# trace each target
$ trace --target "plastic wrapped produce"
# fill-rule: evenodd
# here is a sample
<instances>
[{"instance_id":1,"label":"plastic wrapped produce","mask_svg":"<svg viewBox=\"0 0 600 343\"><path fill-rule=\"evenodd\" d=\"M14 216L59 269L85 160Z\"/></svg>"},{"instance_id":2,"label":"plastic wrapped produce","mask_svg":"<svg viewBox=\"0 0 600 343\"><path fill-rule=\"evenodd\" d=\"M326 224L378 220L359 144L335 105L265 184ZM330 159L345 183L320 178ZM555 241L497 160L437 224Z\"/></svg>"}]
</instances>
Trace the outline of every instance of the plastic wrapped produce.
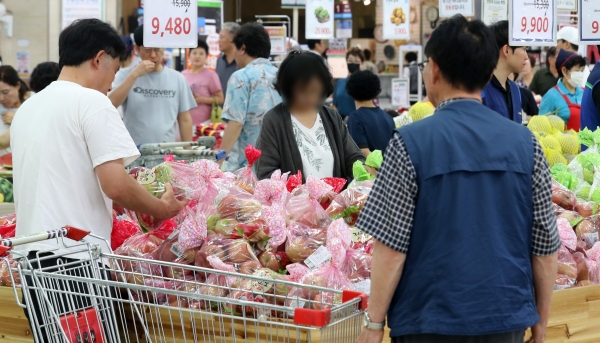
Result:
<instances>
[{"instance_id":1,"label":"plastic wrapped produce","mask_svg":"<svg viewBox=\"0 0 600 343\"><path fill-rule=\"evenodd\" d=\"M558 252L558 270L556 279L555 284L555 289L562 289L572 287L576 284L576 280L578 275L577 270L577 264L571 254L565 246L561 246Z\"/></svg>"},{"instance_id":2,"label":"plastic wrapped produce","mask_svg":"<svg viewBox=\"0 0 600 343\"><path fill-rule=\"evenodd\" d=\"M252 246L246 241L242 239L236 239L238 240L224 238L223 236L216 235L206 240L202 247L195 256L194 265L207 268L212 268L212 266L209 262L208 257L213 256L219 258L222 262L233 265L237 264L241 265L247 262L252 261L259 262Z\"/></svg>"},{"instance_id":3,"label":"plastic wrapped produce","mask_svg":"<svg viewBox=\"0 0 600 343\"><path fill-rule=\"evenodd\" d=\"M157 250L159 246L163 243L163 240L151 234L137 234L125 240L123 244L119 248L115 250L115 254L124 256L139 257L145 255L150 254Z\"/></svg>"},{"instance_id":4,"label":"plastic wrapped produce","mask_svg":"<svg viewBox=\"0 0 600 343\"><path fill-rule=\"evenodd\" d=\"M574 210L580 214L581 216L586 217L594 215L598 213L598 206L595 202L591 201L578 201L575 206Z\"/></svg>"},{"instance_id":5,"label":"plastic wrapped produce","mask_svg":"<svg viewBox=\"0 0 600 343\"><path fill-rule=\"evenodd\" d=\"M290 261L295 263L302 262L316 251L321 246L325 245L327 234L325 228L316 228L297 222L293 222L288 227L288 238L287 238L285 251Z\"/></svg>"},{"instance_id":6,"label":"plastic wrapped produce","mask_svg":"<svg viewBox=\"0 0 600 343\"><path fill-rule=\"evenodd\" d=\"M564 246L571 251L575 251L577 247L577 236L566 218L557 218L557 224L561 241Z\"/></svg>"},{"instance_id":7,"label":"plastic wrapped produce","mask_svg":"<svg viewBox=\"0 0 600 343\"><path fill-rule=\"evenodd\" d=\"M13 286L13 281L15 285L20 285L20 280L19 275L17 271L17 263L13 258L12 260L12 255L8 254L5 258L7 260L0 260L0 286ZM12 272L12 278L11 275L11 270Z\"/></svg>"},{"instance_id":8,"label":"plastic wrapped produce","mask_svg":"<svg viewBox=\"0 0 600 343\"><path fill-rule=\"evenodd\" d=\"M113 211L113 225L111 233L111 247L113 251L118 249L125 241L127 239L137 234L143 233L137 222L131 219L128 214L124 214L119 216Z\"/></svg>"},{"instance_id":9,"label":"plastic wrapped produce","mask_svg":"<svg viewBox=\"0 0 600 343\"><path fill-rule=\"evenodd\" d=\"M15 237L16 227L16 213L15 213L0 217L0 237L5 238L11 238Z\"/></svg>"},{"instance_id":10,"label":"plastic wrapped produce","mask_svg":"<svg viewBox=\"0 0 600 343\"><path fill-rule=\"evenodd\" d=\"M276 170L272 175L270 179L261 180L256 183L254 194L254 198L260 202L264 206L275 206L284 207L287 201L289 193L287 192L286 185L289 173L286 173L282 175L280 170Z\"/></svg>"},{"instance_id":11,"label":"plastic wrapped produce","mask_svg":"<svg viewBox=\"0 0 600 343\"><path fill-rule=\"evenodd\" d=\"M185 265L189 265L194 263L197 252L200 250L200 246L188 249L181 248L179 238L180 232L177 230L159 246L157 250L152 253L153 258L161 261L177 263ZM186 268L182 268L163 266L162 271L163 275L170 278L182 278L186 275L192 274L192 271Z\"/></svg>"},{"instance_id":12,"label":"plastic wrapped produce","mask_svg":"<svg viewBox=\"0 0 600 343\"><path fill-rule=\"evenodd\" d=\"M552 201L559 206L564 209L573 211L577 203L577 199L574 193L558 183L558 182L552 179Z\"/></svg>"},{"instance_id":13,"label":"plastic wrapped produce","mask_svg":"<svg viewBox=\"0 0 600 343\"><path fill-rule=\"evenodd\" d=\"M252 145L248 145L246 148L245 153L248 164L247 166L240 169L235 172L236 178L235 184L242 189L246 191L251 194L255 194L254 193L255 186L258 180L252 170L253 163L261 156L261 151L257 149Z\"/></svg>"},{"instance_id":14,"label":"plastic wrapped produce","mask_svg":"<svg viewBox=\"0 0 600 343\"><path fill-rule=\"evenodd\" d=\"M552 176L554 180L555 180L562 185L572 191L576 190L579 184L579 180L575 174L570 171L566 165L558 163L554 165L551 169Z\"/></svg>"},{"instance_id":15,"label":"plastic wrapped produce","mask_svg":"<svg viewBox=\"0 0 600 343\"><path fill-rule=\"evenodd\" d=\"M575 227L575 231L578 239L585 243L586 249L590 249L594 244L600 240L600 230L598 226L598 221L600 216L596 215L594 216L588 217L579 222Z\"/></svg>"},{"instance_id":16,"label":"plastic wrapped produce","mask_svg":"<svg viewBox=\"0 0 600 343\"><path fill-rule=\"evenodd\" d=\"M334 198L330 206L328 207L327 212L333 219L343 218L348 225L353 226L355 225L361 210L364 206L371 190L371 187L366 187L361 185L350 188L347 189Z\"/></svg>"},{"instance_id":17,"label":"plastic wrapped produce","mask_svg":"<svg viewBox=\"0 0 600 343\"><path fill-rule=\"evenodd\" d=\"M322 208L318 202L311 198L306 193L290 198L286 206L286 210L288 214L288 219L290 223L295 222L314 229L323 229L327 227L331 221L327 212Z\"/></svg>"},{"instance_id":18,"label":"plastic wrapped produce","mask_svg":"<svg viewBox=\"0 0 600 343\"><path fill-rule=\"evenodd\" d=\"M341 270L352 283L355 283L369 279L370 277L372 257L369 253L359 250L349 249L346 253L345 261L341 268Z\"/></svg>"}]
</instances>

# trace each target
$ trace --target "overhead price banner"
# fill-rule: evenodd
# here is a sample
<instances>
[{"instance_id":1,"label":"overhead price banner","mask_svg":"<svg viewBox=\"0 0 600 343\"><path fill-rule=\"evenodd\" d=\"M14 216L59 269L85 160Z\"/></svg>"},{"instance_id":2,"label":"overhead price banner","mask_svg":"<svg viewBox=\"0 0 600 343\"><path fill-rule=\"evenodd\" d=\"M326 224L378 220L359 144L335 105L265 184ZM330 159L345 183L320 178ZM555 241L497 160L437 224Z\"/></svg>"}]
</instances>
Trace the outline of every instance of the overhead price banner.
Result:
<instances>
[{"instance_id":1,"label":"overhead price banner","mask_svg":"<svg viewBox=\"0 0 600 343\"><path fill-rule=\"evenodd\" d=\"M579 0L580 11L579 12L579 21L580 25L579 27L580 41L590 44L600 44L600 0Z\"/></svg>"},{"instance_id":2,"label":"overhead price banner","mask_svg":"<svg viewBox=\"0 0 600 343\"><path fill-rule=\"evenodd\" d=\"M198 8L195 1L187 0L175 0L171 1L157 0L144 0L144 46L150 48L193 48L197 47L198 39Z\"/></svg>"},{"instance_id":3,"label":"overhead price banner","mask_svg":"<svg viewBox=\"0 0 600 343\"><path fill-rule=\"evenodd\" d=\"M457 14L460 14L466 17L471 17L475 16L474 5L474 0L439 0L439 17L451 17Z\"/></svg>"},{"instance_id":4,"label":"overhead price banner","mask_svg":"<svg viewBox=\"0 0 600 343\"><path fill-rule=\"evenodd\" d=\"M409 0L384 0L383 7L383 39L410 39L410 5Z\"/></svg>"},{"instance_id":5,"label":"overhead price banner","mask_svg":"<svg viewBox=\"0 0 600 343\"><path fill-rule=\"evenodd\" d=\"M554 0L510 0L509 5L509 46L552 46L556 45L556 8Z\"/></svg>"},{"instance_id":6,"label":"overhead price banner","mask_svg":"<svg viewBox=\"0 0 600 343\"><path fill-rule=\"evenodd\" d=\"M556 5L558 10L562 10L577 11L577 0L556 0Z\"/></svg>"},{"instance_id":7,"label":"overhead price banner","mask_svg":"<svg viewBox=\"0 0 600 343\"><path fill-rule=\"evenodd\" d=\"M487 25L491 25L499 21L508 20L508 0L482 0L482 21Z\"/></svg>"},{"instance_id":8,"label":"overhead price banner","mask_svg":"<svg viewBox=\"0 0 600 343\"><path fill-rule=\"evenodd\" d=\"M306 20L305 24L306 28L305 33L306 39L334 39L334 4L333 0L306 0L306 9L305 16Z\"/></svg>"}]
</instances>

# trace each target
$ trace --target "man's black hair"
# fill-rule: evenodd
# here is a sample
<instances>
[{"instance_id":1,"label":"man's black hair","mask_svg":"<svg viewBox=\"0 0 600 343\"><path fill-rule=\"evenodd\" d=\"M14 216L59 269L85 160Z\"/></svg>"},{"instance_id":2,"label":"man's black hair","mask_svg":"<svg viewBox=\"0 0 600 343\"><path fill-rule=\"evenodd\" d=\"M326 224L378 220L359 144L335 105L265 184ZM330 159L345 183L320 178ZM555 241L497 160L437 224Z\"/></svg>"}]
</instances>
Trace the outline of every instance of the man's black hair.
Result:
<instances>
[{"instance_id":1,"label":"man's black hair","mask_svg":"<svg viewBox=\"0 0 600 343\"><path fill-rule=\"evenodd\" d=\"M457 15L442 22L438 28L434 30L425 48L425 54L434 61L440 68L443 78L454 87L473 92L483 89L489 81L498 61L499 55L499 48L495 42L493 32L482 21L478 20L469 21L461 15Z\"/></svg>"},{"instance_id":2,"label":"man's black hair","mask_svg":"<svg viewBox=\"0 0 600 343\"><path fill-rule=\"evenodd\" d=\"M122 60L126 58L126 47L117 31L110 25L98 19L82 19L74 22L61 32L59 38L59 65L61 69L65 66L78 66L95 57L100 51L104 51L109 56L115 59L118 58Z\"/></svg>"},{"instance_id":3,"label":"man's black hair","mask_svg":"<svg viewBox=\"0 0 600 343\"><path fill-rule=\"evenodd\" d=\"M508 45L512 49L513 53L516 48L509 45L509 24L507 20L501 20L489 26L494 36L494 40L498 48L501 49L504 45Z\"/></svg>"},{"instance_id":4,"label":"man's black hair","mask_svg":"<svg viewBox=\"0 0 600 343\"><path fill-rule=\"evenodd\" d=\"M568 60L565 64L561 67L557 66L557 68L558 74L560 78L564 77L563 73L562 72L562 67L565 67L568 71L569 70L575 67L585 67L587 64L585 57L578 55L576 55Z\"/></svg>"},{"instance_id":5,"label":"man's black hair","mask_svg":"<svg viewBox=\"0 0 600 343\"><path fill-rule=\"evenodd\" d=\"M260 24L253 22L245 24L239 29L234 38L233 42L238 50L245 46L246 54L254 58L269 58L271 49L270 38L264 27Z\"/></svg>"},{"instance_id":6,"label":"man's black hair","mask_svg":"<svg viewBox=\"0 0 600 343\"><path fill-rule=\"evenodd\" d=\"M322 40L318 39L308 39L307 42L307 44L310 50L314 50L317 44L323 44Z\"/></svg>"},{"instance_id":7,"label":"man's black hair","mask_svg":"<svg viewBox=\"0 0 600 343\"><path fill-rule=\"evenodd\" d=\"M369 49L365 49L364 48L363 53L365 57L366 61L370 61L372 56L372 54L370 50Z\"/></svg>"},{"instance_id":8,"label":"man's black hair","mask_svg":"<svg viewBox=\"0 0 600 343\"><path fill-rule=\"evenodd\" d=\"M37 65L34 69L31 75L30 80L30 89L37 93L40 92L50 84L58 79L60 73L60 69L58 63L54 62L44 62Z\"/></svg>"},{"instance_id":9,"label":"man's black hair","mask_svg":"<svg viewBox=\"0 0 600 343\"><path fill-rule=\"evenodd\" d=\"M547 52L547 58L549 58L556 57L557 55L557 51L556 47L550 47Z\"/></svg>"},{"instance_id":10,"label":"man's black hair","mask_svg":"<svg viewBox=\"0 0 600 343\"><path fill-rule=\"evenodd\" d=\"M197 48L203 48L208 56L209 48L209 47L205 40L201 38L198 39L198 44ZM190 49L190 53L191 52L192 49Z\"/></svg>"},{"instance_id":11,"label":"man's black hair","mask_svg":"<svg viewBox=\"0 0 600 343\"><path fill-rule=\"evenodd\" d=\"M145 25L141 25L137 27L134 32L134 41L135 45L139 47L144 46L143 41L143 26Z\"/></svg>"},{"instance_id":12,"label":"man's black hair","mask_svg":"<svg viewBox=\"0 0 600 343\"><path fill-rule=\"evenodd\" d=\"M294 101L294 90L298 87L302 87L308 84L312 79L316 78L321 82L323 89L323 100L332 94L334 90L333 82L333 78L330 70L323 60L321 56L307 51L297 52L289 54L279 67L275 83L275 87L279 94L285 99L285 103L290 104Z\"/></svg>"},{"instance_id":13,"label":"man's black hair","mask_svg":"<svg viewBox=\"0 0 600 343\"><path fill-rule=\"evenodd\" d=\"M349 76L346 86L347 93L356 101L367 101L375 99L381 92L381 84L378 76L374 74L370 71L358 71Z\"/></svg>"},{"instance_id":14,"label":"man's black hair","mask_svg":"<svg viewBox=\"0 0 600 343\"><path fill-rule=\"evenodd\" d=\"M405 56L405 60L410 63L410 62L414 62L417 61L418 56L417 55L415 52L407 52Z\"/></svg>"},{"instance_id":15,"label":"man's black hair","mask_svg":"<svg viewBox=\"0 0 600 343\"><path fill-rule=\"evenodd\" d=\"M352 47L354 48L349 49L346 54L346 59L350 58L349 57L349 56L353 56L358 57L363 63L366 59L365 56L362 50L357 47Z\"/></svg>"}]
</instances>

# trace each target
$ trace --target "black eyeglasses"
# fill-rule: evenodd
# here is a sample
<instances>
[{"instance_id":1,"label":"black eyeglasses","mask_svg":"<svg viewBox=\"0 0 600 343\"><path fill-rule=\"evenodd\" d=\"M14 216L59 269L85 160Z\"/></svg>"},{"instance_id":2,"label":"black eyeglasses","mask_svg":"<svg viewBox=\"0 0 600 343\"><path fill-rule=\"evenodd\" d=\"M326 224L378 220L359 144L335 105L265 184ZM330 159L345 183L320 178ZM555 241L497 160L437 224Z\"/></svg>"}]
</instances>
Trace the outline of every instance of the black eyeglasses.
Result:
<instances>
[{"instance_id":1,"label":"black eyeglasses","mask_svg":"<svg viewBox=\"0 0 600 343\"><path fill-rule=\"evenodd\" d=\"M417 65L421 73L423 73L424 70L428 63L429 62L421 62L423 63L418 63Z\"/></svg>"},{"instance_id":2,"label":"black eyeglasses","mask_svg":"<svg viewBox=\"0 0 600 343\"><path fill-rule=\"evenodd\" d=\"M300 55L301 53L301 51L297 50L293 50L288 54L291 55Z\"/></svg>"}]
</instances>

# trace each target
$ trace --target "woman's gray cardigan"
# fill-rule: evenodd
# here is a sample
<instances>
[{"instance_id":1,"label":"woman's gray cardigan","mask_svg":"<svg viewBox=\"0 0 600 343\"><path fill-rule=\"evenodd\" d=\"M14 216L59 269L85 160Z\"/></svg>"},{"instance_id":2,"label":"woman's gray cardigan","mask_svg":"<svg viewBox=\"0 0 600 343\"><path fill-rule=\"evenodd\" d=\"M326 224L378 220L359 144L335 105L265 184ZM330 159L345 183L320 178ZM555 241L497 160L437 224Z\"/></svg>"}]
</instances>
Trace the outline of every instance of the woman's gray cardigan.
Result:
<instances>
[{"instance_id":1,"label":"woman's gray cardigan","mask_svg":"<svg viewBox=\"0 0 600 343\"><path fill-rule=\"evenodd\" d=\"M296 174L298 170L303 170L301 155L294 137L290 113L283 104L279 104L265 114L259 136L257 140L256 147L262 151L262 155L255 164L255 170L259 180L269 178L274 171L279 169L284 173ZM352 179L352 164L358 160L365 162L365 157L351 137L340 115L332 109L324 106L320 112L324 127L334 158L333 177ZM305 181L305 174L302 179Z\"/></svg>"}]
</instances>

